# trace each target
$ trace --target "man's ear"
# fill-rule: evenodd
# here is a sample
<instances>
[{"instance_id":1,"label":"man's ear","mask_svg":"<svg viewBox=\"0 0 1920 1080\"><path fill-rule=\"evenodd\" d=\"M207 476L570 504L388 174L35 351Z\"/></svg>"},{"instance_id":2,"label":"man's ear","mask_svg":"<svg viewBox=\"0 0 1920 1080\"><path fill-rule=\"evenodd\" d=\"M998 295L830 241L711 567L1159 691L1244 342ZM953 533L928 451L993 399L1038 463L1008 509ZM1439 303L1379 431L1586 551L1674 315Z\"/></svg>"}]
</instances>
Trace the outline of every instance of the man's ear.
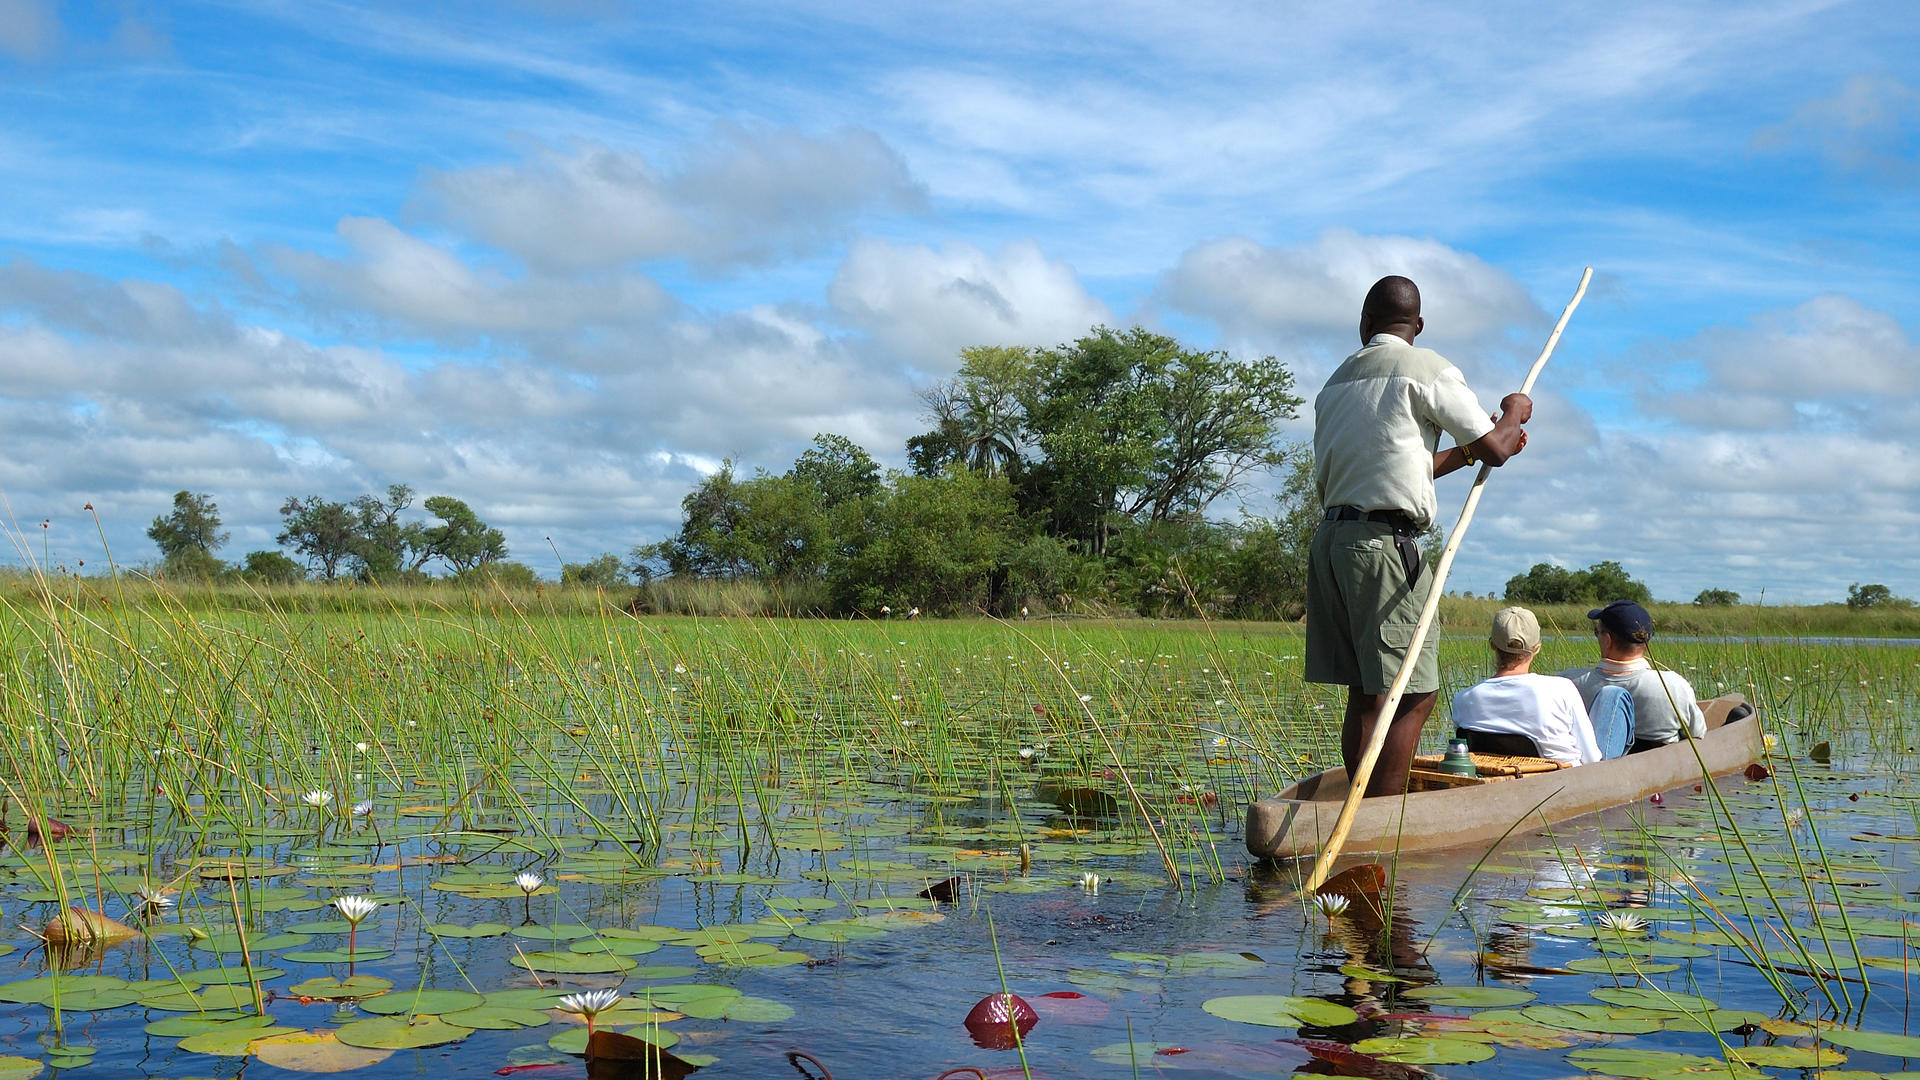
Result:
<instances>
[{"instance_id":1,"label":"man's ear","mask_svg":"<svg viewBox=\"0 0 1920 1080\"><path fill-rule=\"evenodd\" d=\"M1424 316L1416 316L1414 328L1415 337L1424 331Z\"/></svg>"}]
</instances>

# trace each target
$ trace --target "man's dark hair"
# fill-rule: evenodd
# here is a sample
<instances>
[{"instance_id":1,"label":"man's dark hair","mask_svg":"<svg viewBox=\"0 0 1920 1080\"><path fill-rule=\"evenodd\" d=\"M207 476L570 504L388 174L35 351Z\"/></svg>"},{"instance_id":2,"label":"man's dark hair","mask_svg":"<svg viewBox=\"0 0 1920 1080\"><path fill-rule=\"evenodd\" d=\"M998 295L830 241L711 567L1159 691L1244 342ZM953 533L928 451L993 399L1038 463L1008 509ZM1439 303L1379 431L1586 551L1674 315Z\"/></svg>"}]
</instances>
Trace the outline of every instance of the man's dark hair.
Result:
<instances>
[{"instance_id":1,"label":"man's dark hair","mask_svg":"<svg viewBox=\"0 0 1920 1080\"><path fill-rule=\"evenodd\" d=\"M1418 287L1411 279L1396 274L1380 278L1370 289L1363 303L1362 316L1381 324L1418 318L1421 313L1421 299Z\"/></svg>"}]
</instances>

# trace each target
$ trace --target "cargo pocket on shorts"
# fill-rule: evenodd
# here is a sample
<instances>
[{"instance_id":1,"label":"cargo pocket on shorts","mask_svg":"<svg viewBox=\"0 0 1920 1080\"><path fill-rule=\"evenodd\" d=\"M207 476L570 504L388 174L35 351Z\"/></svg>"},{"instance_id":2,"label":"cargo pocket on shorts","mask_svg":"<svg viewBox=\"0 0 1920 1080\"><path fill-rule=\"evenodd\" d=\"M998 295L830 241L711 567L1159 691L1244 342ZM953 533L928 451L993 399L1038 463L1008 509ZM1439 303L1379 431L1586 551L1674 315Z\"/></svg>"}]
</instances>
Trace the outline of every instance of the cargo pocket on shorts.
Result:
<instances>
[{"instance_id":1,"label":"cargo pocket on shorts","mask_svg":"<svg viewBox=\"0 0 1920 1080\"><path fill-rule=\"evenodd\" d=\"M1404 624L1389 624L1381 626L1379 636L1383 647L1404 656L1412 642L1416 626Z\"/></svg>"}]
</instances>

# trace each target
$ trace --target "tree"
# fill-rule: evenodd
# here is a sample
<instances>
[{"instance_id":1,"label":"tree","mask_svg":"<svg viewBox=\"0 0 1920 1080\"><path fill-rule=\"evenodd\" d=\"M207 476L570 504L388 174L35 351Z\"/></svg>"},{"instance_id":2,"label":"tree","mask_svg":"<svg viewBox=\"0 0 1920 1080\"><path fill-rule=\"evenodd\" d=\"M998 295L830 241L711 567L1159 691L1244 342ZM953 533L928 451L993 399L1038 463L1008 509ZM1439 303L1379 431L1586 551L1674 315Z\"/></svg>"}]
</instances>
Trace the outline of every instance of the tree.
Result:
<instances>
[{"instance_id":1,"label":"tree","mask_svg":"<svg viewBox=\"0 0 1920 1080\"><path fill-rule=\"evenodd\" d=\"M335 580L341 567L353 556L359 540L357 515L346 503L328 501L317 495L304 498L291 497L280 507L284 527L276 539L280 545L291 548L327 581Z\"/></svg>"},{"instance_id":2,"label":"tree","mask_svg":"<svg viewBox=\"0 0 1920 1080\"><path fill-rule=\"evenodd\" d=\"M351 504L355 517L356 536L353 551L357 575L364 580L378 580L398 575L404 568L416 570L432 555L420 553L422 526L402 524L398 516L412 505L414 490L403 483L388 486L384 498L371 495L360 495ZM406 567L410 551L416 559L411 567Z\"/></svg>"},{"instance_id":3,"label":"tree","mask_svg":"<svg viewBox=\"0 0 1920 1080\"><path fill-rule=\"evenodd\" d=\"M1513 576L1506 584L1505 598L1509 603L1536 604L1604 604L1619 600L1630 600L1644 604L1651 601L1650 590L1642 583L1632 578L1622 565L1615 561L1602 561L1582 571L1574 571L1544 563L1536 564L1526 574Z\"/></svg>"},{"instance_id":4,"label":"tree","mask_svg":"<svg viewBox=\"0 0 1920 1080\"><path fill-rule=\"evenodd\" d=\"M1863 585L1856 583L1849 586L1846 604L1850 610L1865 610L1877 608L1892 607L1904 608L1913 606L1913 601L1894 595L1889 587L1883 584L1871 584Z\"/></svg>"},{"instance_id":5,"label":"tree","mask_svg":"<svg viewBox=\"0 0 1920 1080\"><path fill-rule=\"evenodd\" d=\"M439 519L440 524L423 527L418 535L426 555L415 566L423 565L428 559L439 558L455 573L459 574L505 558L508 550L503 535L498 529L487 526L465 502L450 496L439 495L427 498L423 505L425 510Z\"/></svg>"},{"instance_id":6,"label":"tree","mask_svg":"<svg viewBox=\"0 0 1920 1080\"><path fill-rule=\"evenodd\" d=\"M221 529L221 519L217 505L209 494L184 491L175 493L171 512L153 519L147 533L161 551L165 572L173 576L208 578L219 572L221 563L212 553L226 543L230 534Z\"/></svg>"},{"instance_id":7,"label":"tree","mask_svg":"<svg viewBox=\"0 0 1920 1080\"><path fill-rule=\"evenodd\" d=\"M622 587L628 583L628 570L619 556L612 553L603 553L583 563L564 563L560 580L563 585L597 589L613 589Z\"/></svg>"},{"instance_id":8,"label":"tree","mask_svg":"<svg viewBox=\"0 0 1920 1080\"><path fill-rule=\"evenodd\" d=\"M1740 603L1740 594L1729 590L1717 588L1708 588L1701 591L1692 601L1695 606L1712 607L1736 606Z\"/></svg>"},{"instance_id":9,"label":"tree","mask_svg":"<svg viewBox=\"0 0 1920 1080\"><path fill-rule=\"evenodd\" d=\"M1279 421L1294 415L1301 400L1291 393L1292 375L1273 357L1237 364L1224 353L1185 350L1174 339L1137 328L1121 333L1103 327L1067 346L1036 354L1037 390L1027 403L1024 426L1043 455L1023 485L1023 506L1029 513L1048 512L1052 529L1099 554L1124 517L1163 522L1181 514L1202 514L1214 500L1238 487L1250 473L1275 467L1286 459L1276 443Z\"/></svg>"},{"instance_id":10,"label":"tree","mask_svg":"<svg viewBox=\"0 0 1920 1080\"><path fill-rule=\"evenodd\" d=\"M1537 563L1524 574L1511 577L1506 584L1504 598L1510 603L1533 604L1578 604L1591 600L1584 580L1577 572L1545 563Z\"/></svg>"},{"instance_id":11,"label":"tree","mask_svg":"<svg viewBox=\"0 0 1920 1080\"><path fill-rule=\"evenodd\" d=\"M247 553L237 572L240 578L253 584L278 585L291 585L304 579L305 571L299 563L281 552L269 550L259 550Z\"/></svg>"},{"instance_id":12,"label":"tree","mask_svg":"<svg viewBox=\"0 0 1920 1080\"><path fill-rule=\"evenodd\" d=\"M1632 578L1619 562L1610 560L1594 564L1583 572L1587 588L1585 599L1598 604L1605 604L1620 600L1629 600L1643 604L1650 603L1652 599L1650 590L1646 585Z\"/></svg>"},{"instance_id":13,"label":"tree","mask_svg":"<svg viewBox=\"0 0 1920 1080\"><path fill-rule=\"evenodd\" d=\"M941 475L951 463L991 475L1016 475L1024 464L1022 448L1025 402L1033 397L1035 369L1032 351L1025 348L979 346L962 349L962 367L954 379L934 386L920 395L936 425L933 431L909 439L907 449L914 473L928 477Z\"/></svg>"},{"instance_id":14,"label":"tree","mask_svg":"<svg viewBox=\"0 0 1920 1080\"><path fill-rule=\"evenodd\" d=\"M884 605L903 611L916 606L930 612L976 612L1001 610L1005 606L1008 556L1024 534L1012 488L1006 479L955 467L939 478L896 474L890 490L856 505L861 512L843 539L848 554L833 564L829 585L834 604L843 612L874 612Z\"/></svg>"},{"instance_id":15,"label":"tree","mask_svg":"<svg viewBox=\"0 0 1920 1080\"><path fill-rule=\"evenodd\" d=\"M729 461L682 500L683 524L675 537L634 550L643 577L659 571L678 577L791 579L817 577L832 549L822 504L824 497L814 478L760 474L744 481L737 478ZM857 465L848 472L827 471L830 483L853 483Z\"/></svg>"},{"instance_id":16,"label":"tree","mask_svg":"<svg viewBox=\"0 0 1920 1080\"><path fill-rule=\"evenodd\" d=\"M819 493L822 506L829 510L852 499L870 497L882 488L880 466L862 447L843 436L824 432L815 436L809 449L801 454L787 474L791 479L808 485Z\"/></svg>"}]
</instances>

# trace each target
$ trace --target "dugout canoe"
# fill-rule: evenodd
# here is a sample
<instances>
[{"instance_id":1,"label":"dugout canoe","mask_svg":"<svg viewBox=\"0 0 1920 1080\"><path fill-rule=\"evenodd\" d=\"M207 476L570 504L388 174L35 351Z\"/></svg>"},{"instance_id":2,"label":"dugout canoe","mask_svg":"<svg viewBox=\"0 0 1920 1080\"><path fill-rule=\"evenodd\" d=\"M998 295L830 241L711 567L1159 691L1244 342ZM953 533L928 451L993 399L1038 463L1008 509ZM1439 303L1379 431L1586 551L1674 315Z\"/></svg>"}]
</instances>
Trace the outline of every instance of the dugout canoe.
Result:
<instances>
[{"instance_id":1,"label":"dugout canoe","mask_svg":"<svg viewBox=\"0 0 1920 1080\"><path fill-rule=\"evenodd\" d=\"M1583 814L1635 802L1655 793L1702 783L1703 778L1739 771L1762 756L1762 738L1756 714L1727 723L1727 717L1746 702L1737 694L1700 703L1709 727L1705 737L1598 763L1442 790L1412 792L1402 798L1380 797L1362 801L1344 851L1357 856L1491 844L1506 834L1520 837ZM1345 768L1336 768L1311 776L1271 797L1250 803L1246 819L1246 848L1256 859L1281 860L1317 856L1331 831L1349 787Z\"/></svg>"}]
</instances>

